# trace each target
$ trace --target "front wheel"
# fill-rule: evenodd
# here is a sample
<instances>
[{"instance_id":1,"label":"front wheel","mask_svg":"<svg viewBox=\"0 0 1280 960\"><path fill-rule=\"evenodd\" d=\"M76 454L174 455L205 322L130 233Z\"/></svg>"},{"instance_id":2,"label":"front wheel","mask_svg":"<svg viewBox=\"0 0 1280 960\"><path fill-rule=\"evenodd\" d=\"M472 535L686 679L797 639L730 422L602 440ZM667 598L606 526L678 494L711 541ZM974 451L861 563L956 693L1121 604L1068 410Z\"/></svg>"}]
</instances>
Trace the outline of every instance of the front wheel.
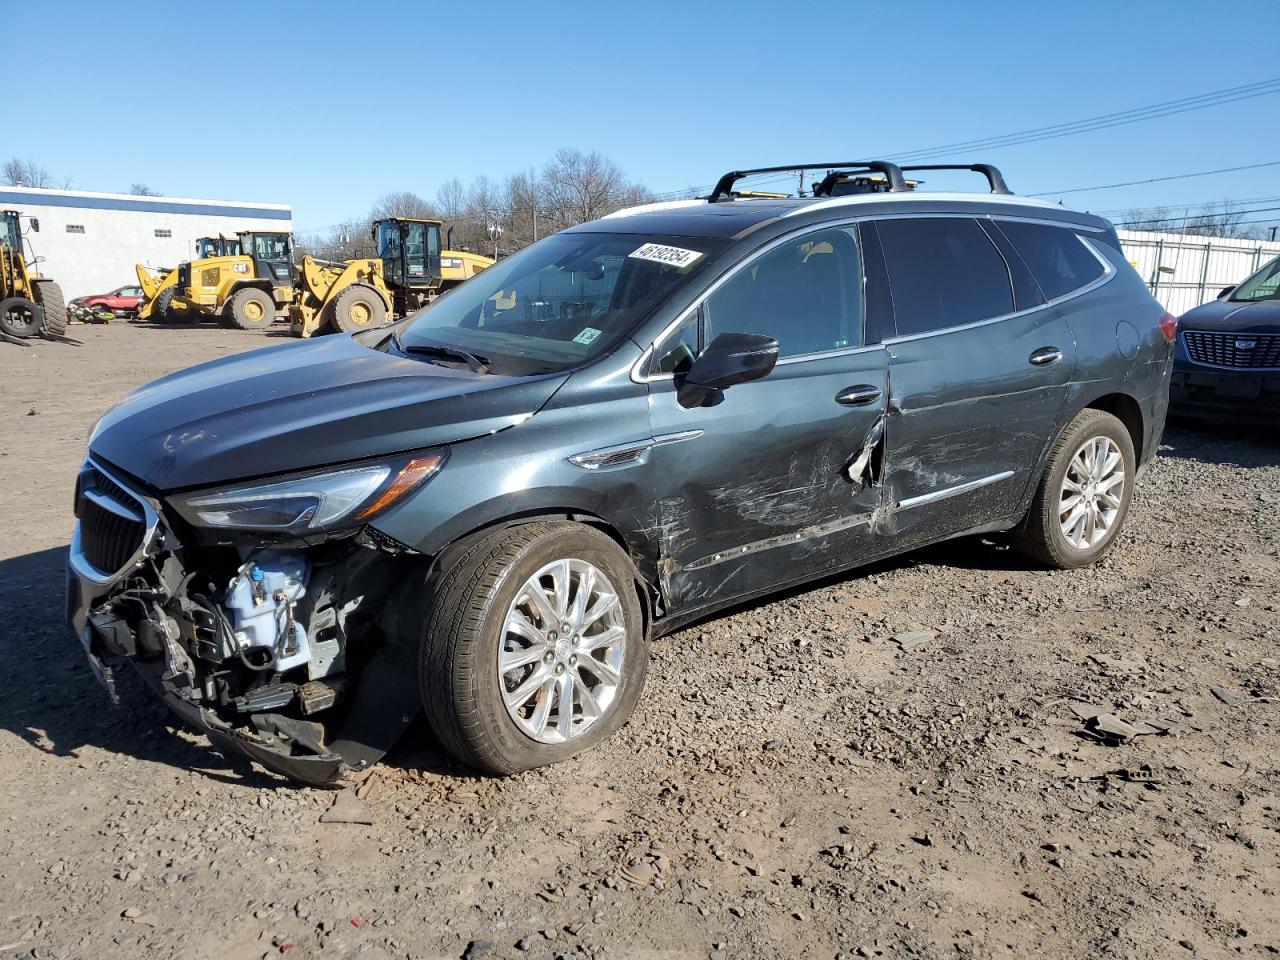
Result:
<instances>
[{"instance_id":1,"label":"front wheel","mask_svg":"<svg viewBox=\"0 0 1280 960\"><path fill-rule=\"evenodd\" d=\"M603 741L626 722L638 701L647 672L648 643L631 561L609 537L584 525L568 522L537 522L498 531L474 544L442 578L435 595L420 651L419 674L425 711L441 743L460 760L491 772L509 774L557 762Z\"/></svg>"},{"instance_id":2,"label":"front wheel","mask_svg":"<svg viewBox=\"0 0 1280 960\"><path fill-rule=\"evenodd\" d=\"M1025 553L1047 565L1061 569L1077 568L1095 562L1109 551L1129 511L1136 470L1133 443L1127 428L1118 418L1102 410L1085 409L1068 424L1052 450L1026 520L1013 536L1014 544Z\"/></svg>"},{"instance_id":3,"label":"front wheel","mask_svg":"<svg viewBox=\"0 0 1280 960\"><path fill-rule=\"evenodd\" d=\"M269 326L275 322L275 303L268 294L258 288L242 288L231 297L226 309L227 316L235 327L244 330L262 329Z\"/></svg>"}]
</instances>

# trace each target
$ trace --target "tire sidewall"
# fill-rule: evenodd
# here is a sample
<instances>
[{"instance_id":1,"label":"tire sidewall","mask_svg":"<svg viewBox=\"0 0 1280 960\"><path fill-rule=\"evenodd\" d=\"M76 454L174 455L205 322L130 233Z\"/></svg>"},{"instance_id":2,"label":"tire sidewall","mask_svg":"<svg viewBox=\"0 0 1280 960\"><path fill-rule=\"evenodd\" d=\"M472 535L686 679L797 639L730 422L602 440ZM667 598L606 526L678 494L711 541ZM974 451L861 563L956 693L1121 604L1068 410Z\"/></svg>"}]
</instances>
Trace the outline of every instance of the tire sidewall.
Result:
<instances>
[{"instance_id":1,"label":"tire sidewall","mask_svg":"<svg viewBox=\"0 0 1280 960\"><path fill-rule=\"evenodd\" d=\"M231 298L229 314L233 324L242 329L248 330L263 329L275 323L275 302L268 294L256 288L249 288L238 292ZM252 300L256 300L263 304L264 312L263 319L256 321L247 319L242 314L242 305Z\"/></svg>"},{"instance_id":2,"label":"tire sidewall","mask_svg":"<svg viewBox=\"0 0 1280 960\"><path fill-rule=\"evenodd\" d=\"M648 663L648 643L640 604L632 586L635 576L629 560L607 536L584 529L551 533L529 544L503 571L486 600L479 629L469 631L457 656L471 658L468 689L454 689L455 700L473 703L493 751L512 772L552 764L598 744L616 732L630 717L643 689ZM624 665L619 691L607 714L584 733L563 744L545 744L532 740L518 728L505 709L497 662L506 612L527 579L547 564L563 558L581 559L605 571L621 602L627 635Z\"/></svg>"},{"instance_id":3,"label":"tire sidewall","mask_svg":"<svg viewBox=\"0 0 1280 960\"><path fill-rule=\"evenodd\" d=\"M1079 422L1070 430L1062 447L1062 455L1056 459L1047 478L1045 520L1047 527L1046 533L1063 566L1072 568L1086 566L1098 560L1110 550L1123 526L1130 508L1136 476L1136 464L1132 438L1123 423L1111 415L1102 413ZM1075 456L1086 443L1104 436L1115 442L1121 452L1125 473L1121 502L1116 517L1106 535L1099 543L1083 550L1069 543L1061 528L1058 509L1063 480Z\"/></svg>"}]
</instances>

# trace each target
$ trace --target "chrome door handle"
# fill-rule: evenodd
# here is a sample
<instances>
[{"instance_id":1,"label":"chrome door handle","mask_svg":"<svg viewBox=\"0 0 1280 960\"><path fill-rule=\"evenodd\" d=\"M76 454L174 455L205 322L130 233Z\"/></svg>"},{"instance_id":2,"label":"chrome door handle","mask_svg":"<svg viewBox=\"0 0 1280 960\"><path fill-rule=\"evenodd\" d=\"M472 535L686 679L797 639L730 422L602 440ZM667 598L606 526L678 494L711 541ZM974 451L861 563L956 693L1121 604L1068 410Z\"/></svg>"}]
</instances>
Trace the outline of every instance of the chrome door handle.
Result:
<instances>
[{"instance_id":1,"label":"chrome door handle","mask_svg":"<svg viewBox=\"0 0 1280 960\"><path fill-rule=\"evenodd\" d=\"M1062 359L1063 355L1062 350L1056 347L1048 346L1034 350L1030 355L1028 360L1032 365L1043 366L1052 364Z\"/></svg>"},{"instance_id":2,"label":"chrome door handle","mask_svg":"<svg viewBox=\"0 0 1280 960\"><path fill-rule=\"evenodd\" d=\"M868 384L861 384L848 387L840 391L835 398L836 402L844 405L857 406L873 403L880 398L882 391L878 387Z\"/></svg>"}]
</instances>

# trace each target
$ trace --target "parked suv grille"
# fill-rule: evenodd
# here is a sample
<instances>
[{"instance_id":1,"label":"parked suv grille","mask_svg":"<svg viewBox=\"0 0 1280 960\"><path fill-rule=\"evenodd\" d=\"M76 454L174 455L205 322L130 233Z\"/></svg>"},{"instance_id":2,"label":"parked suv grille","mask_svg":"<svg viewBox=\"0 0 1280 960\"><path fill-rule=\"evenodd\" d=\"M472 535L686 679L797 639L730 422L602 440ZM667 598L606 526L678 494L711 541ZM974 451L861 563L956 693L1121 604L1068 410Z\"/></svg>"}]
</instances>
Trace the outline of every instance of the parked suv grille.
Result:
<instances>
[{"instance_id":1,"label":"parked suv grille","mask_svg":"<svg viewBox=\"0 0 1280 960\"><path fill-rule=\"evenodd\" d=\"M120 571L143 545L146 531L146 523L142 505L138 499L97 469L91 468L82 475L77 502L77 513L80 523L80 543L85 559L100 572L109 575Z\"/></svg>"},{"instance_id":2,"label":"parked suv grille","mask_svg":"<svg viewBox=\"0 0 1280 960\"><path fill-rule=\"evenodd\" d=\"M1280 368L1280 334L1224 333L1187 330L1182 333L1189 357L1195 362L1222 367L1249 369Z\"/></svg>"}]
</instances>

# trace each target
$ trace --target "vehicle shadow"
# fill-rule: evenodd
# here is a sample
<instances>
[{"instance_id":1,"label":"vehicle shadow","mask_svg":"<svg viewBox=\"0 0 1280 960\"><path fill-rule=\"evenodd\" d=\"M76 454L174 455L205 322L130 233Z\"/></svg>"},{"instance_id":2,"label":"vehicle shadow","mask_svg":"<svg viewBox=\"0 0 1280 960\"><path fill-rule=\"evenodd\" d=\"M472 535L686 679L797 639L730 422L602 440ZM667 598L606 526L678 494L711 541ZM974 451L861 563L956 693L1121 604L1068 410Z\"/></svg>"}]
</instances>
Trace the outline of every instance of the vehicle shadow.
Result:
<instances>
[{"instance_id":1,"label":"vehicle shadow","mask_svg":"<svg viewBox=\"0 0 1280 960\"><path fill-rule=\"evenodd\" d=\"M215 751L204 737L188 728L165 708L127 666L114 672L120 704L115 706L91 672L81 648L65 622L64 572L67 549L60 547L0 560L0 651L0 730L8 731L34 749L54 756L78 758L92 765L99 760L94 749L200 773L209 779L268 789L302 789L303 785L263 770L237 754L224 755ZM449 775L476 775L453 762L440 746L421 717L406 732L384 762L394 768ZM177 736L177 730L187 731L191 736Z\"/></svg>"},{"instance_id":2,"label":"vehicle shadow","mask_svg":"<svg viewBox=\"0 0 1280 960\"><path fill-rule=\"evenodd\" d=\"M1248 468L1268 467L1280 465L1280 432L1273 427L1232 424L1214 424L1178 419L1170 422L1163 435L1159 453L1163 458L1191 460L1204 463L1230 464ZM1280 411L1276 419L1280 423Z\"/></svg>"}]
</instances>

